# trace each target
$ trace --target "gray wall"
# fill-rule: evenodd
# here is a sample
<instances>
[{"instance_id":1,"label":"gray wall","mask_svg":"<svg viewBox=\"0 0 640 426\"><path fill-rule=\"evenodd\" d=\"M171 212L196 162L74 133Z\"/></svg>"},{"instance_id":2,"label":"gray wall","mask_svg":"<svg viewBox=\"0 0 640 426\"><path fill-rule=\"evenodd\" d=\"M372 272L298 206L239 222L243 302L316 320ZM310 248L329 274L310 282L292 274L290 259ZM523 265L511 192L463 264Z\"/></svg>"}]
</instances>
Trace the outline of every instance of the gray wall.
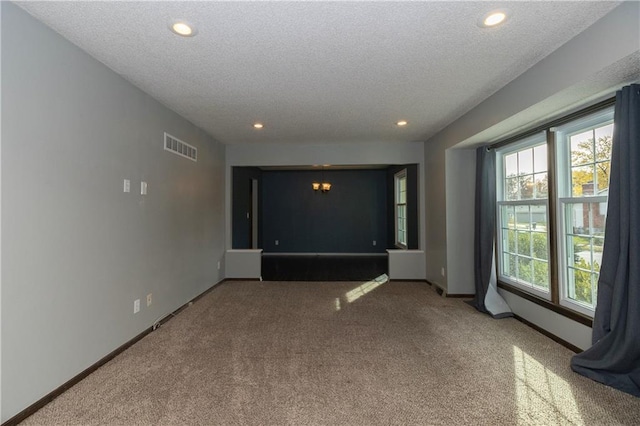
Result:
<instances>
[{"instance_id":1,"label":"gray wall","mask_svg":"<svg viewBox=\"0 0 640 426\"><path fill-rule=\"evenodd\" d=\"M224 252L224 148L204 133L53 32L10 3L2 2L2 248L2 421L8 419L147 328L158 318L172 311L221 280L223 275L216 267ZM197 164L162 149L165 131L199 148ZM140 180L148 181L148 195L140 196ZM133 299L141 299L141 312L133 314ZM131 193L123 193L124 178L131 179ZM153 305L146 307L146 294L153 293Z\"/></svg>"},{"instance_id":2,"label":"gray wall","mask_svg":"<svg viewBox=\"0 0 640 426\"><path fill-rule=\"evenodd\" d=\"M447 265L449 269L465 267L463 258L447 259L448 244L473 245L473 236L447 235L446 222L460 220L460 214L446 209L446 152L449 148L467 146L471 142L487 142L516 130L518 126L527 126L544 115L565 112L569 109L576 109L598 96L605 97L612 95L612 90L596 93L606 85L610 89L628 78L637 78L639 41L638 36L640 4L636 2L625 2L599 21L561 47L456 121L444 129L425 143L425 182L430 183L425 187L427 274L427 279L440 283L446 288L452 284L440 274L441 267ZM518 314L539 326L544 326L545 318L536 310L513 310ZM559 336L570 342L573 330L581 325L563 317L559 317L569 325L558 329ZM619 69L630 64L635 74L623 74ZM474 211L468 210L470 221Z\"/></svg>"},{"instance_id":3,"label":"gray wall","mask_svg":"<svg viewBox=\"0 0 640 426\"><path fill-rule=\"evenodd\" d=\"M1 327L2 311L2 238L2 216L1 201L0 202L0 423L4 418L2 415L2 385L1 387L2 379L2 331ZM0 200L1 200L2 188L2 136L1 138L2 128L1 101L0 103ZM0 7L0 50L1 52L2 38L1 34L2 22L2 7ZM2 60L0 54L0 77L1 75ZM0 83L0 100L2 97L2 86Z\"/></svg>"},{"instance_id":4,"label":"gray wall","mask_svg":"<svg viewBox=\"0 0 640 426\"><path fill-rule=\"evenodd\" d=\"M475 293L474 272L474 243L475 221L474 215L475 207L475 175L476 153L474 149L448 149L445 154L446 178L446 205L447 215L446 222L447 244L447 266L444 270L448 285L446 290L448 294L470 295Z\"/></svg>"}]
</instances>

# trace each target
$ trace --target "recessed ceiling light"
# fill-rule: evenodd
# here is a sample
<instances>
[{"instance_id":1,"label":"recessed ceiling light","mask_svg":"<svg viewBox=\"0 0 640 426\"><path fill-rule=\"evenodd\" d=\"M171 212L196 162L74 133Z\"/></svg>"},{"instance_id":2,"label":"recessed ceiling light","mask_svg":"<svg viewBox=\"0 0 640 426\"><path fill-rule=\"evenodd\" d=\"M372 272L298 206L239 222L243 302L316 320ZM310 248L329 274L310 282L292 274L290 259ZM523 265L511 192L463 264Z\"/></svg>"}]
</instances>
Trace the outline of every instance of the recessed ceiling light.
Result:
<instances>
[{"instance_id":1,"label":"recessed ceiling light","mask_svg":"<svg viewBox=\"0 0 640 426\"><path fill-rule=\"evenodd\" d=\"M253 124L253 126L255 129L261 129L265 126L261 123L257 123Z\"/></svg>"},{"instance_id":2,"label":"recessed ceiling light","mask_svg":"<svg viewBox=\"0 0 640 426\"><path fill-rule=\"evenodd\" d=\"M169 27L171 31L178 35L185 37L191 37L197 35L197 29L191 24L183 20L175 20L171 21Z\"/></svg>"},{"instance_id":3,"label":"recessed ceiling light","mask_svg":"<svg viewBox=\"0 0 640 426\"><path fill-rule=\"evenodd\" d=\"M506 11L502 10L493 11L484 16L479 23L479 26L487 28L488 27L493 27L498 25L502 23L506 20L507 16Z\"/></svg>"},{"instance_id":4,"label":"recessed ceiling light","mask_svg":"<svg viewBox=\"0 0 640 426\"><path fill-rule=\"evenodd\" d=\"M400 126L405 126L409 123L405 120L401 120L395 123L397 124L395 125Z\"/></svg>"}]
</instances>

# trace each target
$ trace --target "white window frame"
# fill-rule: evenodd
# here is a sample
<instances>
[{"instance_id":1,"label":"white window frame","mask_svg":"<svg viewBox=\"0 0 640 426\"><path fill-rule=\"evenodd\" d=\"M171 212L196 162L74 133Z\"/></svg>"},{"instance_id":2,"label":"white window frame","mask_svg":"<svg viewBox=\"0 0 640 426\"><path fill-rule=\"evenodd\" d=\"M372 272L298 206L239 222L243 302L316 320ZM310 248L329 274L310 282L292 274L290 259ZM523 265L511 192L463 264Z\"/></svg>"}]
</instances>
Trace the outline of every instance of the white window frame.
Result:
<instances>
[{"instance_id":1,"label":"white window frame","mask_svg":"<svg viewBox=\"0 0 640 426\"><path fill-rule=\"evenodd\" d=\"M395 233L395 247L402 249L408 249L408 244L407 238L408 236L408 227L407 214L408 210L407 205L407 169L404 169L394 175L394 211ZM403 179L405 183L404 202L400 202L400 183ZM400 225L403 225L404 235L404 242L399 237ZM401 218L399 214L399 206L404 206L404 217Z\"/></svg>"},{"instance_id":2,"label":"white window frame","mask_svg":"<svg viewBox=\"0 0 640 426\"><path fill-rule=\"evenodd\" d=\"M607 203L608 196L582 196L576 197L572 196L571 178L570 137L595 127L600 127L613 123L614 108L611 107L588 116L571 122L554 129L556 136L556 175L558 200L556 213L557 223L558 258L559 304L593 318L597 301L597 293L592 295L596 302L591 306L569 298L569 267L568 256L573 255L567 245L567 222L566 211L568 205L579 203Z\"/></svg>"},{"instance_id":3,"label":"white window frame","mask_svg":"<svg viewBox=\"0 0 640 426\"><path fill-rule=\"evenodd\" d=\"M548 225L549 221L549 211L548 194L546 199L506 200L504 184L505 180L504 171L504 157L512 153L542 145L547 145L546 133L542 132L525 138L520 141L496 150L496 191L497 196L496 211L496 219L498 263L499 267L497 272L500 280L520 289L526 292L547 300L551 300L552 295L551 290L551 263L549 233L547 229L547 261L548 265L547 280L549 284L549 288L545 291L531 284L515 280L502 272L503 268L504 259L503 255L505 252L503 245L504 238L503 234L502 217L501 213L503 206L520 206L524 205L529 206L541 205L545 207ZM547 174L551 166L547 164Z\"/></svg>"}]
</instances>

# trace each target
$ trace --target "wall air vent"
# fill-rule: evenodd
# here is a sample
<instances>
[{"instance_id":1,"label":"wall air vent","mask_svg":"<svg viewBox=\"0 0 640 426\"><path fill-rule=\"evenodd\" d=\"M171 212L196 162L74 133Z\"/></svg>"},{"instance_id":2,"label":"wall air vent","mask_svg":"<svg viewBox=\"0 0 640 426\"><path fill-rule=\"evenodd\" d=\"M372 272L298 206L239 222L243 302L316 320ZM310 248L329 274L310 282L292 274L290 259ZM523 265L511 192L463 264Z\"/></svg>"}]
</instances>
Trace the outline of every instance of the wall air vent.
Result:
<instances>
[{"instance_id":1,"label":"wall air vent","mask_svg":"<svg viewBox=\"0 0 640 426\"><path fill-rule=\"evenodd\" d=\"M178 155L189 159L197 163L197 148L194 147L176 138L165 132L164 135L164 149Z\"/></svg>"}]
</instances>

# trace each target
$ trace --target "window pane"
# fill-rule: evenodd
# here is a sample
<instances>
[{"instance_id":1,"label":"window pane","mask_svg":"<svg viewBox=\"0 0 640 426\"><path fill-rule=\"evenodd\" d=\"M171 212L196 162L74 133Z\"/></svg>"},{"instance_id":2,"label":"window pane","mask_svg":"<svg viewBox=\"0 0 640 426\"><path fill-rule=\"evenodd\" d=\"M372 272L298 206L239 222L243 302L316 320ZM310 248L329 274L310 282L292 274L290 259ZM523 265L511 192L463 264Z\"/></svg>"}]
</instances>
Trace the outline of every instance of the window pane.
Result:
<instances>
[{"instance_id":1,"label":"window pane","mask_svg":"<svg viewBox=\"0 0 640 426\"><path fill-rule=\"evenodd\" d=\"M590 272L569 268L568 274L569 282L569 291L568 295L570 299L588 304L592 304L592 284L591 279L592 275Z\"/></svg>"},{"instance_id":2,"label":"window pane","mask_svg":"<svg viewBox=\"0 0 640 426\"><path fill-rule=\"evenodd\" d=\"M505 200L510 201L518 200L518 196L519 192L518 187L518 177L513 177L515 178L510 178L506 179L505 190Z\"/></svg>"},{"instance_id":3,"label":"window pane","mask_svg":"<svg viewBox=\"0 0 640 426\"><path fill-rule=\"evenodd\" d=\"M530 229L530 206L526 205L522 206L515 206L516 220L517 226L516 224L517 229L522 230L526 230Z\"/></svg>"},{"instance_id":4,"label":"window pane","mask_svg":"<svg viewBox=\"0 0 640 426\"><path fill-rule=\"evenodd\" d=\"M547 172L547 148L546 144L538 146L533 149L534 161L534 173Z\"/></svg>"},{"instance_id":5,"label":"window pane","mask_svg":"<svg viewBox=\"0 0 640 426\"><path fill-rule=\"evenodd\" d=\"M515 229L516 225L515 219L514 206L502 206L501 208L502 228L508 228Z\"/></svg>"},{"instance_id":6,"label":"window pane","mask_svg":"<svg viewBox=\"0 0 640 426\"><path fill-rule=\"evenodd\" d=\"M596 163L597 193L594 195L608 195L607 193L609 185L610 171L610 161Z\"/></svg>"},{"instance_id":7,"label":"window pane","mask_svg":"<svg viewBox=\"0 0 640 426\"><path fill-rule=\"evenodd\" d=\"M604 239L597 237L593 239L593 255L592 253L593 261L593 270L598 273L602 264L602 258L604 242Z\"/></svg>"},{"instance_id":8,"label":"window pane","mask_svg":"<svg viewBox=\"0 0 640 426\"><path fill-rule=\"evenodd\" d=\"M504 159L505 171L505 177L511 177L516 176L518 173L517 152L509 155L505 155Z\"/></svg>"},{"instance_id":9,"label":"window pane","mask_svg":"<svg viewBox=\"0 0 640 426\"><path fill-rule=\"evenodd\" d=\"M567 289L568 293L567 295L569 299L589 304L591 303L591 274L588 272L577 270L578 269L569 268L568 282L569 288Z\"/></svg>"},{"instance_id":10,"label":"window pane","mask_svg":"<svg viewBox=\"0 0 640 426\"><path fill-rule=\"evenodd\" d=\"M518 257L518 268L517 266L519 280L529 283L533 283L532 263L531 259L520 257Z\"/></svg>"},{"instance_id":11,"label":"window pane","mask_svg":"<svg viewBox=\"0 0 640 426\"><path fill-rule=\"evenodd\" d=\"M588 226L588 216L585 216L584 208L583 203L578 203L574 204L566 204L566 228L568 233L573 234L585 234Z\"/></svg>"},{"instance_id":12,"label":"window pane","mask_svg":"<svg viewBox=\"0 0 640 426\"><path fill-rule=\"evenodd\" d=\"M594 165L588 165L586 166L572 167L571 171L572 193L572 197L589 196L594 195Z\"/></svg>"},{"instance_id":13,"label":"window pane","mask_svg":"<svg viewBox=\"0 0 640 426\"><path fill-rule=\"evenodd\" d=\"M507 239L507 244L505 244L506 249L511 253L515 253L516 251L516 232L512 230L507 230L505 234Z\"/></svg>"},{"instance_id":14,"label":"window pane","mask_svg":"<svg viewBox=\"0 0 640 426\"><path fill-rule=\"evenodd\" d=\"M611 158L612 137L613 133L613 123L605 126L595 129L595 161L603 161L610 160Z\"/></svg>"},{"instance_id":15,"label":"window pane","mask_svg":"<svg viewBox=\"0 0 640 426\"><path fill-rule=\"evenodd\" d=\"M606 207L602 208L602 203L569 203L565 206L566 226L568 232L566 240L567 264L570 270L568 276L569 295L575 294L575 299L585 303L592 303L591 297L596 295L595 290L596 283L602 260L602 254L604 243L604 231L606 211ZM593 288L587 288L587 280L591 284Z\"/></svg>"},{"instance_id":16,"label":"window pane","mask_svg":"<svg viewBox=\"0 0 640 426\"><path fill-rule=\"evenodd\" d=\"M536 230L542 232L547 232L547 222L546 205L531 205L531 221L532 219L531 229Z\"/></svg>"},{"instance_id":17,"label":"window pane","mask_svg":"<svg viewBox=\"0 0 640 426\"><path fill-rule=\"evenodd\" d=\"M527 175L519 177L519 185L520 199L532 199L534 194L534 184L533 175Z\"/></svg>"},{"instance_id":18,"label":"window pane","mask_svg":"<svg viewBox=\"0 0 640 426\"><path fill-rule=\"evenodd\" d=\"M539 287L543 288L545 290L549 288L548 269L548 263L543 261L533 260L534 276L534 284Z\"/></svg>"},{"instance_id":19,"label":"window pane","mask_svg":"<svg viewBox=\"0 0 640 426\"><path fill-rule=\"evenodd\" d=\"M532 174L534 170L533 169L533 149L526 149L518 152L518 175L528 174Z\"/></svg>"},{"instance_id":20,"label":"window pane","mask_svg":"<svg viewBox=\"0 0 640 426\"><path fill-rule=\"evenodd\" d=\"M591 242L590 238L586 237L572 236L573 252L574 254L573 265L577 267L582 269L591 270L591 265L592 261L591 256Z\"/></svg>"},{"instance_id":21,"label":"window pane","mask_svg":"<svg viewBox=\"0 0 640 426\"><path fill-rule=\"evenodd\" d=\"M533 257L546 260L548 259L548 246L547 235L546 233L535 232L532 233L533 249Z\"/></svg>"},{"instance_id":22,"label":"window pane","mask_svg":"<svg viewBox=\"0 0 640 426\"><path fill-rule=\"evenodd\" d=\"M569 236L568 241L571 255L567 262L571 266L591 271L591 243L589 237L577 236Z\"/></svg>"},{"instance_id":23,"label":"window pane","mask_svg":"<svg viewBox=\"0 0 640 426\"><path fill-rule=\"evenodd\" d=\"M570 137L571 162L572 166L582 165L594 162L593 145L593 131L590 130Z\"/></svg>"},{"instance_id":24,"label":"window pane","mask_svg":"<svg viewBox=\"0 0 640 426\"><path fill-rule=\"evenodd\" d=\"M590 222L589 235L604 235L605 228L606 214L606 203L589 203L586 205L583 204L583 209L589 208L590 212Z\"/></svg>"},{"instance_id":25,"label":"window pane","mask_svg":"<svg viewBox=\"0 0 640 426\"><path fill-rule=\"evenodd\" d=\"M605 231L606 217L606 207L607 203L566 203L566 228L568 233L573 234L597 236L603 236Z\"/></svg>"},{"instance_id":26,"label":"window pane","mask_svg":"<svg viewBox=\"0 0 640 426\"><path fill-rule=\"evenodd\" d=\"M534 193L535 198L547 198L548 194L548 178L547 173L539 173L534 175L535 187L535 195Z\"/></svg>"},{"instance_id":27,"label":"window pane","mask_svg":"<svg viewBox=\"0 0 640 426\"><path fill-rule=\"evenodd\" d=\"M397 203L402 204L406 203L406 177L398 177L397 180L396 193L396 197Z\"/></svg>"},{"instance_id":28,"label":"window pane","mask_svg":"<svg viewBox=\"0 0 640 426\"><path fill-rule=\"evenodd\" d=\"M547 292L549 288L548 267L548 260L547 211L546 205L507 205L500 206L501 242L501 274L522 285L542 291Z\"/></svg>"},{"instance_id":29,"label":"window pane","mask_svg":"<svg viewBox=\"0 0 640 426\"><path fill-rule=\"evenodd\" d=\"M517 253L520 255L531 256L531 234L528 232L517 232Z\"/></svg>"},{"instance_id":30,"label":"window pane","mask_svg":"<svg viewBox=\"0 0 640 426\"><path fill-rule=\"evenodd\" d=\"M503 274L514 278L516 277L516 269L517 265L516 256L511 254L505 254L504 257L504 265Z\"/></svg>"}]
</instances>

